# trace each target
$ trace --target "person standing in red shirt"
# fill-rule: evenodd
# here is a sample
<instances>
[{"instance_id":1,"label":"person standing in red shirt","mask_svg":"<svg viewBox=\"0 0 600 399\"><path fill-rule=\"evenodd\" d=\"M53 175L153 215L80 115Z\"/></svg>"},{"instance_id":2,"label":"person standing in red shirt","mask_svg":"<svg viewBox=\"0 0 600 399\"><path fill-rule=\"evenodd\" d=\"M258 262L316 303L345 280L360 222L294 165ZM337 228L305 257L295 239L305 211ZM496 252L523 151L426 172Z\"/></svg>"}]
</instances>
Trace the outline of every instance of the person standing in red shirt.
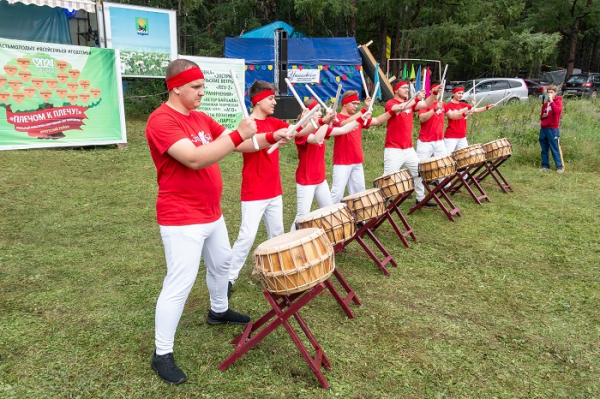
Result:
<instances>
[{"instance_id":1,"label":"person standing in red shirt","mask_svg":"<svg viewBox=\"0 0 600 399\"><path fill-rule=\"evenodd\" d=\"M457 150L465 148L469 145L467 139L467 117L472 114L476 113L480 113L495 107L495 105L491 104L484 107L473 108L473 106L466 103L461 102L464 94L464 87L459 86L453 89L453 98L448 104L448 110L460 112L462 117L458 118L448 118L448 124L445 132L444 139L447 153L451 153ZM475 105L475 100L473 100L473 105Z\"/></svg>"},{"instance_id":2,"label":"person standing in red shirt","mask_svg":"<svg viewBox=\"0 0 600 399\"><path fill-rule=\"evenodd\" d=\"M157 301L155 319L155 350L151 364L162 380L171 384L179 384L186 381L186 376L176 364L173 355L175 333L187 298L197 277L201 258L205 259L207 287L210 295L210 308L206 320L208 324L248 324L250 318L229 309L227 296L228 272L227 263L231 255L227 229L222 215L220 202L223 186L218 162L233 151L253 147L250 138L256 134L256 123L249 118L243 119L233 132L220 125L207 115L195 110L200 106L204 91L204 76L197 64L185 59L179 59L170 63L166 70L168 100L150 115L145 132L153 161L157 171L158 192L156 212L166 258L167 272L162 289ZM262 136L258 142L263 146L269 145Z\"/></svg>"},{"instance_id":3,"label":"person standing in red shirt","mask_svg":"<svg viewBox=\"0 0 600 399\"><path fill-rule=\"evenodd\" d=\"M312 205L313 199L316 198L319 208L325 207L333 204L330 190L326 178L325 154L326 148L326 139L332 136L337 137L354 131L370 114L367 113L360 118L340 127L329 128L327 124L334 115L329 115L319 120L319 124L326 123L315 132L302 136L296 135L295 142L298 153L299 163L296 171L297 213L291 228L291 230L295 230L295 223L298 218L309 213ZM319 102L310 99L305 104L309 110L313 109ZM312 118L317 119L317 113Z\"/></svg>"},{"instance_id":4,"label":"person standing in red shirt","mask_svg":"<svg viewBox=\"0 0 600 399\"><path fill-rule=\"evenodd\" d=\"M420 129L417 142L416 151L419 160L423 160L431 157L446 156L447 150L444 141L444 120L446 116L450 120L462 118L462 113L459 111L453 111L449 110L448 105L440 100L436 100L430 107L419 110ZM415 179L415 190L417 198L424 198L424 188L421 178L419 177ZM440 83L436 83L431 86L432 90L438 87ZM435 206L435 202L430 202L425 206Z\"/></svg>"},{"instance_id":5,"label":"person standing in red shirt","mask_svg":"<svg viewBox=\"0 0 600 399\"><path fill-rule=\"evenodd\" d=\"M418 171L419 159L413 147L412 137L413 133L413 113L418 110L430 107L436 99L438 87L431 90L431 95L425 100L415 101L416 99L408 100L409 86L408 81L401 81L394 86L394 98L386 102L385 110L392 116L388 121L386 135L384 155L384 175L399 171L404 165L408 168L415 181L415 187L419 181L418 178ZM424 199L424 194L420 197L417 192L417 203ZM418 98L424 98L425 92L420 90ZM395 110L399 108L399 112Z\"/></svg>"},{"instance_id":6,"label":"person standing in red shirt","mask_svg":"<svg viewBox=\"0 0 600 399\"><path fill-rule=\"evenodd\" d=\"M283 215L282 188L279 164L279 153L278 149L269 154L266 148L258 151L243 152L243 160L241 193L242 219L238 236L232 248L233 253L229 265L229 295L246 261L249 252L255 240L260 221L264 221L269 239L284 234ZM253 110L250 116L256 123L258 133L264 133L268 142L272 144L278 141L282 144L288 143L289 138L280 138L279 135L287 133L288 123L270 116L274 113L274 108L276 104L274 85L264 81L256 81L248 88L248 94L253 105ZM315 130L310 123L299 134L304 135Z\"/></svg>"},{"instance_id":7,"label":"person standing in red shirt","mask_svg":"<svg viewBox=\"0 0 600 399\"><path fill-rule=\"evenodd\" d=\"M552 153L552 156L556 165L557 173L563 173L564 169L564 165L562 157L562 151L560 145L560 134L559 127L562 114L562 97L556 96L557 92L557 86L551 84L547 89L548 100L543 104L540 116L541 124L539 139L541 150L542 166L541 171L545 172L549 170L550 166L549 161L549 149Z\"/></svg>"},{"instance_id":8,"label":"person standing in red shirt","mask_svg":"<svg viewBox=\"0 0 600 399\"><path fill-rule=\"evenodd\" d=\"M365 107L359 112L360 101L358 95L358 91L352 90L348 90L342 96L342 111L337 115L338 121L337 126L343 126L365 116L362 122L349 133L340 135L334 137L332 184L331 194L333 203L339 203L344 195L346 188L348 189L348 194L351 195L365 190L365 184L363 164L364 160L362 146L362 132L363 128L367 129L371 126L376 126L381 125L390 118L390 114L383 114L376 118L371 118L364 115L367 111ZM366 101L366 106L369 106L369 97ZM364 120L367 119L366 126Z\"/></svg>"}]
</instances>

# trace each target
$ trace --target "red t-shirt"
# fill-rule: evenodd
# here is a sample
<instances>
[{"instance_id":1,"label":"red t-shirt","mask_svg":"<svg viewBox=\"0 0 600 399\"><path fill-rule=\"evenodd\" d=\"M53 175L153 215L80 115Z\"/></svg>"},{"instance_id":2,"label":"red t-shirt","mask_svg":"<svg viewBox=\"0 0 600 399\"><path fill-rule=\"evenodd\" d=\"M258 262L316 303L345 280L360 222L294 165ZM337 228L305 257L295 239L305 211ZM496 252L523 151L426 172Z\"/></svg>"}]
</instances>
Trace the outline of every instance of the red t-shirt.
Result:
<instances>
[{"instance_id":1,"label":"red t-shirt","mask_svg":"<svg viewBox=\"0 0 600 399\"><path fill-rule=\"evenodd\" d=\"M451 119L448 120L448 124L445 133L445 138L451 138L456 139L465 138L467 133L467 120L463 117L457 120ZM462 102L456 103L452 101L447 104L449 111L466 110L465 109L471 110L472 106Z\"/></svg>"},{"instance_id":2,"label":"red t-shirt","mask_svg":"<svg viewBox=\"0 0 600 399\"><path fill-rule=\"evenodd\" d=\"M430 142L443 140L444 136L444 122L445 114L448 109L448 105L442 102L443 106L440 110L436 109L438 102L436 101L428 108L419 110L419 115L431 111L433 108L434 113L426 122L422 122L419 133L419 140L423 142Z\"/></svg>"},{"instance_id":3,"label":"red t-shirt","mask_svg":"<svg viewBox=\"0 0 600 399\"><path fill-rule=\"evenodd\" d=\"M308 135L295 137L295 143L297 148L299 161L296 173L296 183L303 185L316 185L322 183L326 178L325 158L326 142L324 141L320 144L314 144L308 143Z\"/></svg>"},{"instance_id":4,"label":"red t-shirt","mask_svg":"<svg viewBox=\"0 0 600 399\"><path fill-rule=\"evenodd\" d=\"M413 116L417 103L415 102L413 106L388 119L385 144L385 148L394 148L405 149L413 147L412 139L413 123ZM386 102L385 111L389 112L394 105L403 103L407 101L400 101L396 99L393 99Z\"/></svg>"},{"instance_id":5,"label":"red t-shirt","mask_svg":"<svg viewBox=\"0 0 600 399\"><path fill-rule=\"evenodd\" d=\"M364 160L362 146L362 130L363 126L359 124L360 125L350 132L350 133L337 136L334 136L333 163L335 165L350 165L363 163ZM340 113L336 115L339 122L335 122L337 127L344 121L351 117Z\"/></svg>"},{"instance_id":6,"label":"red t-shirt","mask_svg":"<svg viewBox=\"0 0 600 399\"><path fill-rule=\"evenodd\" d=\"M223 187L220 170L217 163L199 170L194 170L184 165L168 154L167 150L175 143L183 139L190 139L196 147L212 142L227 129L202 112L193 111L188 115L182 114L164 103L150 115L146 129L146 135L151 155L157 170L158 194L156 207L158 224L166 226L174 226L209 223L216 221L221 215L220 201Z\"/></svg>"},{"instance_id":7,"label":"red t-shirt","mask_svg":"<svg viewBox=\"0 0 600 399\"><path fill-rule=\"evenodd\" d=\"M273 198L282 194L282 190L279 166L279 151L278 149L268 154L268 147L255 152L243 153L243 165L242 174L241 197L241 201L248 201L261 200ZM274 132L282 128L287 128L289 124L276 118L268 117L265 120L255 119L257 126L257 133L261 133Z\"/></svg>"}]
</instances>

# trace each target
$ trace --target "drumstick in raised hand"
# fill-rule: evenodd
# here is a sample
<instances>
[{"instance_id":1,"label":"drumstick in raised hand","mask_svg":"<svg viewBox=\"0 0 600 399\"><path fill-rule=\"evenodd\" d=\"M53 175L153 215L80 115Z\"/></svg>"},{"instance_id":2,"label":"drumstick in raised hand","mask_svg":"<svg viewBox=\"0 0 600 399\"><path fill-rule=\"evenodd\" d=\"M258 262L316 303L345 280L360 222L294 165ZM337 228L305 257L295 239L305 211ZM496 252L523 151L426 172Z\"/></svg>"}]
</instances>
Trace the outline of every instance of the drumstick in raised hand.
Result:
<instances>
[{"instance_id":1,"label":"drumstick in raised hand","mask_svg":"<svg viewBox=\"0 0 600 399\"><path fill-rule=\"evenodd\" d=\"M370 98L371 98L371 103L370 101L369 107L367 113L372 112L375 96L380 85L380 82L377 82L374 89L373 94ZM368 125L367 124L367 120L364 121L364 126Z\"/></svg>"},{"instance_id":2,"label":"drumstick in raised hand","mask_svg":"<svg viewBox=\"0 0 600 399\"><path fill-rule=\"evenodd\" d=\"M338 121L337 116L337 109L340 96L342 88L342 86L343 85L339 84L334 102L333 107L334 118L330 121L329 126L330 128L333 124L333 120Z\"/></svg>"},{"instance_id":3,"label":"drumstick in raised hand","mask_svg":"<svg viewBox=\"0 0 600 399\"><path fill-rule=\"evenodd\" d=\"M288 131L287 131L286 135L291 138L295 136L297 132L296 131L298 127L302 125L310 118L312 118L313 114L321 109L321 105L317 105L306 114L295 124L289 127ZM267 152L270 154L274 151L279 147L279 141L271 146Z\"/></svg>"},{"instance_id":4,"label":"drumstick in raised hand","mask_svg":"<svg viewBox=\"0 0 600 399\"><path fill-rule=\"evenodd\" d=\"M288 86L288 87L292 93L303 110L306 110L307 108L304 104L295 90L295 89L292 84L288 78L285 78L285 81ZM311 123L316 130L319 127L314 120L311 119Z\"/></svg>"},{"instance_id":5,"label":"drumstick in raised hand","mask_svg":"<svg viewBox=\"0 0 600 399\"><path fill-rule=\"evenodd\" d=\"M494 104L494 106L496 106L503 101L509 98L510 96L510 94L506 96Z\"/></svg>"},{"instance_id":6,"label":"drumstick in raised hand","mask_svg":"<svg viewBox=\"0 0 600 399\"><path fill-rule=\"evenodd\" d=\"M363 72L362 67L359 71L361 78L362 83L366 96L368 97L369 95L366 83Z\"/></svg>"},{"instance_id":7,"label":"drumstick in raised hand","mask_svg":"<svg viewBox=\"0 0 600 399\"><path fill-rule=\"evenodd\" d=\"M310 86L306 85L307 90L311 93L316 100L321 106L324 110L325 108L327 112L332 112L332 110L328 107L326 105L318 96L312 89Z\"/></svg>"},{"instance_id":8,"label":"drumstick in raised hand","mask_svg":"<svg viewBox=\"0 0 600 399\"><path fill-rule=\"evenodd\" d=\"M243 117L246 118L249 116L247 109L245 105L244 97L239 86L236 75L233 69L231 69L230 74L232 78L236 92L242 111ZM253 146L255 150L259 150L260 149L259 145L255 136L252 136L252 140Z\"/></svg>"}]
</instances>

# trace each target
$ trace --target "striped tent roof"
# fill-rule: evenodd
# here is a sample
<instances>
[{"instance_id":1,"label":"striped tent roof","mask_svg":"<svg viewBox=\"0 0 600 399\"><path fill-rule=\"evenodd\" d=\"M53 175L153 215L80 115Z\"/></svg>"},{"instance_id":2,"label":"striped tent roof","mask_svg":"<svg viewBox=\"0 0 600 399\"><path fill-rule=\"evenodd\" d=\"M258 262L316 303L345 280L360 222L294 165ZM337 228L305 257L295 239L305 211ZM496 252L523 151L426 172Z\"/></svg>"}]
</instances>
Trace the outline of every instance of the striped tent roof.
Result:
<instances>
[{"instance_id":1,"label":"striped tent roof","mask_svg":"<svg viewBox=\"0 0 600 399\"><path fill-rule=\"evenodd\" d=\"M91 13L96 13L96 3L92 1L88 0L7 0L9 4L21 3L29 5L30 4L40 6L59 7L67 9L81 9Z\"/></svg>"}]
</instances>

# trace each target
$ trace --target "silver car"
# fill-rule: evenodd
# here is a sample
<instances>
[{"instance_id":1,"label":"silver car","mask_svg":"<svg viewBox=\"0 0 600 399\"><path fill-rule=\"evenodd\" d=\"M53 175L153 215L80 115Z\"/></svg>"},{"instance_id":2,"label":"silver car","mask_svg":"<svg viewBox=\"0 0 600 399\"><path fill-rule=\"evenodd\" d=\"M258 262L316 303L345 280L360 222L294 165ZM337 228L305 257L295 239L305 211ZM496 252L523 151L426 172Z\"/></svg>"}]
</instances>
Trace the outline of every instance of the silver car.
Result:
<instances>
[{"instance_id":1,"label":"silver car","mask_svg":"<svg viewBox=\"0 0 600 399\"><path fill-rule=\"evenodd\" d=\"M502 102L502 104L520 101L528 101L528 88L523 79L517 78L484 78L464 82L465 93L462 100L470 103L474 95L476 101L480 106ZM473 90L473 84L475 81L475 90Z\"/></svg>"}]
</instances>

